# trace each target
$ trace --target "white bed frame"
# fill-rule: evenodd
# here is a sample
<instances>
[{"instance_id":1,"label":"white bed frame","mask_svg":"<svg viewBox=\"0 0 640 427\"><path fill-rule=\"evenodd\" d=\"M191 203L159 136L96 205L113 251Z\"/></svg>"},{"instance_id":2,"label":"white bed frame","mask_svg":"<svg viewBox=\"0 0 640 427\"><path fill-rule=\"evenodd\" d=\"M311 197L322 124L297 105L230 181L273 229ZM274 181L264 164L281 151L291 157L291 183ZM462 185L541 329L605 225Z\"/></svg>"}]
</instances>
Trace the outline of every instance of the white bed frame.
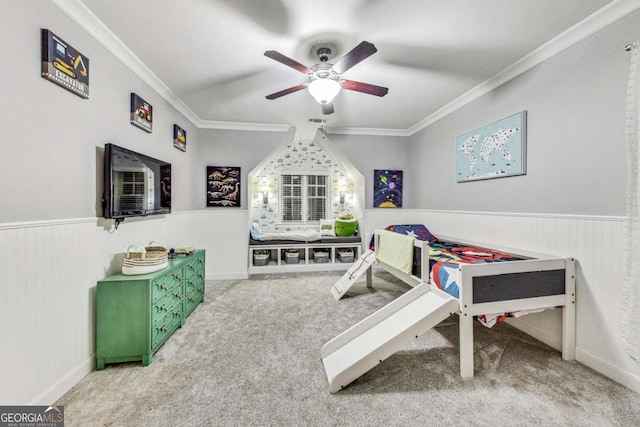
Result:
<instances>
[{"instance_id":1,"label":"white bed frame","mask_svg":"<svg viewBox=\"0 0 640 427\"><path fill-rule=\"evenodd\" d=\"M564 360L575 360L575 263L574 259L499 248L493 248L526 259L515 261L505 261L481 264L460 264L461 279L459 285L459 308L460 372L462 377L472 377L474 373L473 352L473 317L477 315L511 312L522 310L561 307L563 311L562 318L562 356ZM510 277L521 281L523 276L518 273L526 273L527 277L532 279L527 291L529 295L506 300L499 299L480 302L474 302L474 282L481 278L495 278L503 283L508 283ZM406 274L378 260L377 265L413 287L423 283L429 284L431 291L447 299L454 298L429 281L429 247L428 242L415 239L414 246L421 249L421 277ZM564 292L551 295L544 295L544 278L537 280L546 272L564 270ZM489 248L489 246L474 242L465 242L458 239L442 238L441 240ZM367 286L372 287L371 268L367 273ZM378 229L374 234L376 249L380 246ZM522 287L522 283L518 283L514 286ZM540 287L541 293L536 293Z\"/></svg>"}]
</instances>

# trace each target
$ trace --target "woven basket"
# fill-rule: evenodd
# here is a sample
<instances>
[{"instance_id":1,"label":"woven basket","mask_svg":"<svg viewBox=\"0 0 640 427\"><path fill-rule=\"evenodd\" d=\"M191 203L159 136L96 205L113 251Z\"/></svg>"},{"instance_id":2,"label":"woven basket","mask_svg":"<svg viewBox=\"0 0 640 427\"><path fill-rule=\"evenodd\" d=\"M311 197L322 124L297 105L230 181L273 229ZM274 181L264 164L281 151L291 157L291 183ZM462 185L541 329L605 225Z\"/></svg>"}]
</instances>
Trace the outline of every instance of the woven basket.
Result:
<instances>
[{"instance_id":1,"label":"woven basket","mask_svg":"<svg viewBox=\"0 0 640 427\"><path fill-rule=\"evenodd\" d=\"M160 270L168 266L168 251L163 245L152 241L146 247L139 243L131 245L126 249L125 257L122 262L122 274L127 275L146 274Z\"/></svg>"},{"instance_id":2,"label":"woven basket","mask_svg":"<svg viewBox=\"0 0 640 427\"><path fill-rule=\"evenodd\" d=\"M149 246L144 247L139 243L128 246L125 256L126 259L131 260L149 260L166 258L168 254L167 248L160 243L156 241L149 242ZM136 251L132 251L132 249L139 249Z\"/></svg>"}]
</instances>

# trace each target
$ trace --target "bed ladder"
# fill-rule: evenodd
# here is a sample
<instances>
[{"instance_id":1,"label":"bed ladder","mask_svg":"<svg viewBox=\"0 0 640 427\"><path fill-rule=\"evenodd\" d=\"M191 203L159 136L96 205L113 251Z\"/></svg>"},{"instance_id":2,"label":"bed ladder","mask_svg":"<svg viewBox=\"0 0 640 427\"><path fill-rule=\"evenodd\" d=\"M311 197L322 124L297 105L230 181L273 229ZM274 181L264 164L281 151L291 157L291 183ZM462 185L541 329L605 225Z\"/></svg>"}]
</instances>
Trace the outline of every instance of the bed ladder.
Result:
<instances>
[{"instance_id":1,"label":"bed ladder","mask_svg":"<svg viewBox=\"0 0 640 427\"><path fill-rule=\"evenodd\" d=\"M329 383L331 393L337 392L399 350L403 348L414 339L435 326L459 309L458 299L441 295L430 290L429 284L420 284L328 342L322 347L321 356Z\"/></svg>"},{"instance_id":2,"label":"bed ladder","mask_svg":"<svg viewBox=\"0 0 640 427\"><path fill-rule=\"evenodd\" d=\"M368 250L363 253L337 282L332 286L331 291L332 294L336 300L340 300L359 278L367 271L368 271L376 259L374 250Z\"/></svg>"}]
</instances>

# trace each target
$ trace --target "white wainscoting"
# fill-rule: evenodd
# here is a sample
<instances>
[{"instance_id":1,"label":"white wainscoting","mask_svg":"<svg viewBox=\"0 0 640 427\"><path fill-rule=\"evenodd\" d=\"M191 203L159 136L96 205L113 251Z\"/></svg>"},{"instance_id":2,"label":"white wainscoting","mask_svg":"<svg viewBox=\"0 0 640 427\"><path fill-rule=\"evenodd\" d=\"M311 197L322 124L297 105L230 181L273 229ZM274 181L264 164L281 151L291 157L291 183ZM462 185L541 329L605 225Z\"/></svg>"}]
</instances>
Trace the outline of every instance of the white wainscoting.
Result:
<instances>
[{"instance_id":1,"label":"white wainscoting","mask_svg":"<svg viewBox=\"0 0 640 427\"><path fill-rule=\"evenodd\" d=\"M95 218L88 218L8 224L0 224L0 354L0 403L5 404L51 404L87 374L95 368L95 290L97 281L120 270L121 260L128 245L137 242L145 244L156 239L169 247L190 246L207 249L206 279L234 279L247 277L247 253L248 247L247 210L211 210L174 213L170 215L126 220L114 231L113 222Z\"/></svg>"},{"instance_id":2,"label":"white wainscoting","mask_svg":"<svg viewBox=\"0 0 640 427\"><path fill-rule=\"evenodd\" d=\"M95 218L87 218L0 225L0 377L3 385L0 389L0 403L5 404L51 404L95 367L95 287L98 280L119 270L121 257L128 243L158 240L170 247L189 245L207 249L206 279L239 279L247 277L247 210L212 209L125 221L114 231L111 223ZM433 233L532 251L574 257L578 260L577 305L577 356L579 361L640 393L640 367L625 355L619 342L620 289L622 281L624 217L590 217L454 212L395 209L371 209L366 212L365 231L400 223L424 223ZM550 312L520 318L516 326L555 347L559 343L560 329L559 313Z\"/></svg>"},{"instance_id":3,"label":"white wainscoting","mask_svg":"<svg viewBox=\"0 0 640 427\"><path fill-rule=\"evenodd\" d=\"M625 217L604 217L528 214L390 209L373 209L366 212L366 232L393 224L424 224L435 235L452 236L466 240L536 252L576 258L577 290L577 360L635 391L640 393L640 366L627 356L620 343L620 324L624 255L623 249ZM509 320L511 324L553 347L559 349L561 340L561 314L558 309L537 314Z\"/></svg>"}]
</instances>

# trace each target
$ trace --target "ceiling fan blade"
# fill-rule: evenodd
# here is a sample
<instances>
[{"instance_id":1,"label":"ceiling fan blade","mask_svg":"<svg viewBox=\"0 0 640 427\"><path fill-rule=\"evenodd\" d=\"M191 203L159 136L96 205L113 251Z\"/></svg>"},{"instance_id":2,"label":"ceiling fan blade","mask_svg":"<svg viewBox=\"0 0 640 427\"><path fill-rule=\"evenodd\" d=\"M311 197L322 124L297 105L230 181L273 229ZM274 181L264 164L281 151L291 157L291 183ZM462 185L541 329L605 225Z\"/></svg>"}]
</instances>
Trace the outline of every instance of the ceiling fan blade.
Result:
<instances>
[{"instance_id":1,"label":"ceiling fan blade","mask_svg":"<svg viewBox=\"0 0 640 427\"><path fill-rule=\"evenodd\" d=\"M334 108L333 103L326 103L328 104L323 104L322 107L323 114L326 115L333 114L334 112Z\"/></svg>"},{"instance_id":2,"label":"ceiling fan blade","mask_svg":"<svg viewBox=\"0 0 640 427\"><path fill-rule=\"evenodd\" d=\"M340 74L346 71L378 51L373 44L366 41L363 41L357 46L341 58L337 63L332 66L333 70Z\"/></svg>"},{"instance_id":3,"label":"ceiling fan blade","mask_svg":"<svg viewBox=\"0 0 640 427\"><path fill-rule=\"evenodd\" d=\"M388 88L371 84L350 80L342 80L341 84L344 89L356 91L365 93L381 97L386 95L388 92Z\"/></svg>"},{"instance_id":4,"label":"ceiling fan blade","mask_svg":"<svg viewBox=\"0 0 640 427\"><path fill-rule=\"evenodd\" d=\"M300 72L304 74L311 74L312 70L309 68L290 58L276 51L270 50L272 51L265 51L264 55L281 63L295 69Z\"/></svg>"},{"instance_id":5,"label":"ceiling fan blade","mask_svg":"<svg viewBox=\"0 0 640 427\"><path fill-rule=\"evenodd\" d=\"M266 96L267 99L272 100L280 97L300 90L305 89L308 84L304 83L305 84L300 84L274 93Z\"/></svg>"}]
</instances>

